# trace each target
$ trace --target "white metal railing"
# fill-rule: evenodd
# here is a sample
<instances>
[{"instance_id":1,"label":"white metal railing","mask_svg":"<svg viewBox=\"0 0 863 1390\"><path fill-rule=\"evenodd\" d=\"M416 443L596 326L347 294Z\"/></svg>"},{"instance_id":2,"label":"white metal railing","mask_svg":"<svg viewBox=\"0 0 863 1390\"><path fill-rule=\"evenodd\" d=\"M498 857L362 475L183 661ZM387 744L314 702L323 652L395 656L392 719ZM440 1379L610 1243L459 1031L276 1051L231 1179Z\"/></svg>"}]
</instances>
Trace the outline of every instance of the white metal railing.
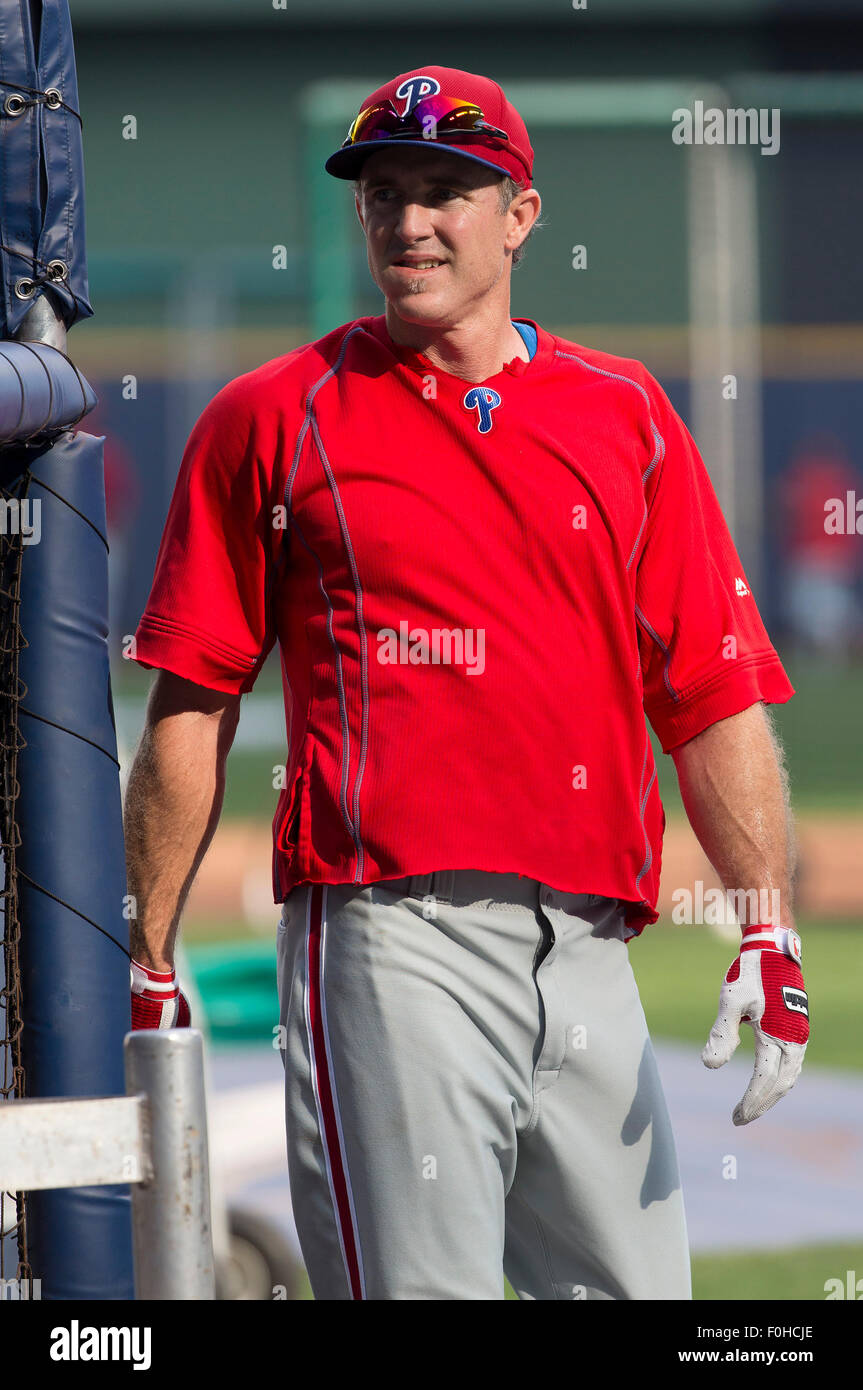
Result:
<instances>
[{"instance_id":1,"label":"white metal railing","mask_svg":"<svg viewBox=\"0 0 863 1390\"><path fill-rule=\"evenodd\" d=\"M136 1299L175 1301L215 1299L215 1287L202 1033L195 1029L131 1031L124 1040L126 1095L100 1098L19 1100L0 1105L0 1190L9 1192L129 1183L131 1192Z\"/></svg>"}]
</instances>

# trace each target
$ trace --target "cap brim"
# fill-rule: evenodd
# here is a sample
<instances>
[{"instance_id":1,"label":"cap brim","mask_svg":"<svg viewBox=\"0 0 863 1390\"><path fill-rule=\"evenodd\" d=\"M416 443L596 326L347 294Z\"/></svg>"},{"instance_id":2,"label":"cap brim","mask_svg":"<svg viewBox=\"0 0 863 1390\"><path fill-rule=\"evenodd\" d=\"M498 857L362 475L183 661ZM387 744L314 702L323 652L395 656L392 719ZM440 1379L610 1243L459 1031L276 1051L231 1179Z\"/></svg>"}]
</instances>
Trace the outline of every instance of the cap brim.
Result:
<instances>
[{"instance_id":1,"label":"cap brim","mask_svg":"<svg viewBox=\"0 0 863 1390\"><path fill-rule=\"evenodd\" d=\"M482 158L467 151L464 147L439 141L435 142L424 140L384 139L382 140L365 142L359 145L341 149L329 157L324 166L326 171L333 176L342 179L350 180L358 177L363 163L370 154L382 149L419 148L428 150L431 146L452 153L493 170L500 175L512 177L510 170L488 158Z\"/></svg>"}]
</instances>

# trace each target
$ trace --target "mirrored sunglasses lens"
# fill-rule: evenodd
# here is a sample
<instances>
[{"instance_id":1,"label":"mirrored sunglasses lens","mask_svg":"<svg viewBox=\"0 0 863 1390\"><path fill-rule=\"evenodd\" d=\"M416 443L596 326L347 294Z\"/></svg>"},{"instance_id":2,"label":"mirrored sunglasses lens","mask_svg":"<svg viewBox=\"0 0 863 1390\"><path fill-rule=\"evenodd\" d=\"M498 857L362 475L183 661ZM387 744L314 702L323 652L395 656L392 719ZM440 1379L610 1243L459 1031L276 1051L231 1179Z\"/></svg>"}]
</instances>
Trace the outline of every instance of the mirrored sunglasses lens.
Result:
<instances>
[{"instance_id":1,"label":"mirrored sunglasses lens","mask_svg":"<svg viewBox=\"0 0 863 1390\"><path fill-rule=\"evenodd\" d=\"M387 106L376 106L360 113L350 130L347 143L355 144L373 139L385 138L401 129L401 122L396 112Z\"/></svg>"}]
</instances>

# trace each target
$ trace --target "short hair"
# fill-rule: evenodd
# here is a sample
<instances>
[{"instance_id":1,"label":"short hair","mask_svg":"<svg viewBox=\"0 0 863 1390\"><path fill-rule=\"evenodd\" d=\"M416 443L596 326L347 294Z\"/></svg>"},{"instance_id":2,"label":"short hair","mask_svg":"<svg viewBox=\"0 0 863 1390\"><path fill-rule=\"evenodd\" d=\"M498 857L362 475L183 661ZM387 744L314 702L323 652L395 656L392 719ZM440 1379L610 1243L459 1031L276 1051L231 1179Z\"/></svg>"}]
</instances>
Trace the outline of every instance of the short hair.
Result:
<instances>
[{"instance_id":1,"label":"short hair","mask_svg":"<svg viewBox=\"0 0 863 1390\"><path fill-rule=\"evenodd\" d=\"M516 195L525 189L526 185L513 179L510 175L505 175L501 180L498 187L501 215L505 214ZM512 261L513 267L517 266L523 258L527 241L531 238L534 228L540 223L535 223L522 243L512 251Z\"/></svg>"}]
</instances>

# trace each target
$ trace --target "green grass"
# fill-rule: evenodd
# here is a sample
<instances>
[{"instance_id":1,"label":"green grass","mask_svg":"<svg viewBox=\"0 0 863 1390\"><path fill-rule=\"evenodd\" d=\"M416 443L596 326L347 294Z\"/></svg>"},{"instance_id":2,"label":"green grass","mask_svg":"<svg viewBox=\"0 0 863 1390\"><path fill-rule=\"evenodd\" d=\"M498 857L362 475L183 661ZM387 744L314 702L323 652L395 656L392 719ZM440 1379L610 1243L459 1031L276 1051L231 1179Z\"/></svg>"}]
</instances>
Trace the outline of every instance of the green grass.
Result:
<instances>
[{"instance_id":1,"label":"green grass","mask_svg":"<svg viewBox=\"0 0 863 1390\"><path fill-rule=\"evenodd\" d=\"M863 706L863 665L837 672L814 664L807 666L789 663L788 675L797 693L786 705L772 707L777 726L786 748L795 800L801 808L852 808L863 811L863 742L859 734L860 711Z\"/></svg>"},{"instance_id":2,"label":"green grass","mask_svg":"<svg viewBox=\"0 0 863 1390\"><path fill-rule=\"evenodd\" d=\"M278 803L279 790L273 786L274 775L273 768L283 764L286 754L285 747L268 751L235 751L230 754L227 762L225 797L222 815L224 819L248 819L271 823Z\"/></svg>"},{"instance_id":3,"label":"green grass","mask_svg":"<svg viewBox=\"0 0 863 1390\"><path fill-rule=\"evenodd\" d=\"M853 1270L858 1278L863 1278L863 1244L837 1244L761 1252L740 1252L694 1256L692 1262L693 1300L744 1301L749 1302L780 1300L824 1301L826 1281L837 1278L846 1284L846 1271ZM303 1272L300 1297L311 1301L312 1295L307 1277ZM507 1300L518 1301L512 1287L506 1281L504 1294Z\"/></svg>"},{"instance_id":4,"label":"green grass","mask_svg":"<svg viewBox=\"0 0 863 1390\"><path fill-rule=\"evenodd\" d=\"M678 1039L703 1046L715 1017L722 978L734 955L734 948L713 935L708 927L674 926L658 923L644 930L642 938L630 944L629 952L651 1033L656 1038ZM831 924L803 921L798 925L803 942L803 971L812 1010L812 1031L807 1056L807 1063L858 1071L863 1070L863 1050L860 1043L860 982L863 977L863 928L858 924ZM751 1031L743 1028L741 1048L751 1049Z\"/></svg>"},{"instance_id":5,"label":"green grass","mask_svg":"<svg viewBox=\"0 0 863 1390\"><path fill-rule=\"evenodd\" d=\"M847 1270L855 1271L858 1278L863 1276L863 1243L805 1247L780 1251L748 1252L696 1256L692 1261L693 1297L699 1300L755 1301L764 1300L826 1300L825 1283L836 1277L845 1283Z\"/></svg>"}]
</instances>

